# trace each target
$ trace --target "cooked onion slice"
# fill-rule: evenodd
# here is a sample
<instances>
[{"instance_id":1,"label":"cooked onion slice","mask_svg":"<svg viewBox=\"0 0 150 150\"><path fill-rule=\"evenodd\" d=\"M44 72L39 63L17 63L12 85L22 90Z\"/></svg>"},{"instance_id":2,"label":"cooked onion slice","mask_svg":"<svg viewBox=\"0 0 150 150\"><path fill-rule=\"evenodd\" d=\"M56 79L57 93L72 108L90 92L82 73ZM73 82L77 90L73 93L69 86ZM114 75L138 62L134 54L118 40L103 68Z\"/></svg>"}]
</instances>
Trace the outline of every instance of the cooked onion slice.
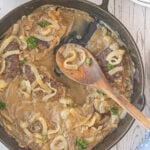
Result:
<instances>
[{"instance_id":1,"label":"cooked onion slice","mask_svg":"<svg viewBox=\"0 0 150 150\"><path fill-rule=\"evenodd\" d=\"M3 112L5 111L2 111L0 112L1 114L8 122L12 124L14 121L10 116L5 113Z\"/></svg>"},{"instance_id":2,"label":"cooked onion slice","mask_svg":"<svg viewBox=\"0 0 150 150\"><path fill-rule=\"evenodd\" d=\"M60 27L57 20L55 19L55 15L53 19L48 18L48 19L44 17L42 19L47 21L52 24L53 28L55 28L57 30L61 29L60 28ZM52 13L49 13L49 16L52 17Z\"/></svg>"},{"instance_id":3,"label":"cooked onion slice","mask_svg":"<svg viewBox=\"0 0 150 150\"><path fill-rule=\"evenodd\" d=\"M36 137L34 136L39 134L37 134L31 133L28 128L28 127L36 121L39 121L42 126L42 135L47 135L47 131L48 133L47 129L47 125L46 121L42 116L41 118L40 113L37 113L33 115L28 121L29 122L21 122L20 125L23 129L26 134L30 137L34 137L32 136Z\"/></svg>"},{"instance_id":4,"label":"cooked onion slice","mask_svg":"<svg viewBox=\"0 0 150 150\"><path fill-rule=\"evenodd\" d=\"M50 93L53 91L48 87L48 85L43 83L42 79L37 69L34 65L29 64L29 65L31 68L31 69L35 76L37 82L40 86L42 88L46 91Z\"/></svg>"},{"instance_id":5,"label":"cooked onion slice","mask_svg":"<svg viewBox=\"0 0 150 150\"><path fill-rule=\"evenodd\" d=\"M76 64L79 66L80 66L85 62L86 56L85 51L80 48L78 48L75 50L79 53L80 61Z\"/></svg>"},{"instance_id":6,"label":"cooked onion slice","mask_svg":"<svg viewBox=\"0 0 150 150\"><path fill-rule=\"evenodd\" d=\"M32 22L35 21L35 17L36 18L42 13L40 12L35 12L29 15L28 16L28 20Z\"/></svg>"},{"instance_id":7,"label":"cooked onion slice","mask_svg":"<svg viewBox=\"0 0 150 150\"><path fill-rule=\"evenodd\" d=\"M56 89L52 87L51 87L50 83L44 83L42 80L42 78L37 69L34 65L28 64L31 68L31 70L34 74L36 79L37 80L32 83L35 83L31 85L32 91L34 92L41 91L47 94L41 99L44 101L46 101L52 97L56 95L57 91L57 89ZM36 87L38 85L41 87Z\"/></svg>"},{"instance_id":8,"label":"cooked onion slice","mask_svg":"<svg viewBox=\"0 0 150 150\"><path fill-rule=\"evenodd\" d=\"M47 134L47 125L46 120L42 117L40 117L36 120L39 120L41 123L43 128L42 129L42 134L45 135Z\"/></svg>"},{"instance_id":9,"label":"cooked onion slice","mask_svg":"<svg viewBox=\"0 0 150 150\"><path fill-rule=\"evenodd\" d=\"M61 104L68 105L73 103L73 100L71 98L67 98L63 97L59 99L59 101Z\"/></svg>"},{"instance_id":10,"label":"cooked onion slice","mask_svg":"<svg viewBox=\"0 0 150 150\"><path fill-rule=\"evenodd\" d=\"M71 111L70 112L74 118L78 118L79 120L79 118L83 120L81 120L75 124L73 124L75 125L71 127L73 128L77 128L78 127L86 124L92 116L92 114L89 114L89 115L85 117L81 116L81 114L80 114L73 108L69 110Z\"/></svg>"},{"instance_id":11,"label":"cooked onion slice","mask_svg":"<svg viewBox=\"0 0 150 150\"><path fill-rule=\"evenodd\" d=\"M120 49L119 50L115 50L108 54L108 57L107 55L106 60L110 63L108 64L116 65L120 64L122 60L123 56L125 53L125 51Z\"/></svg>"},{"instance_id":12,"label":"cooked onion slice","mask_svg":"<svg viewBox=\"0 0 150 150\"><path fill-rule=\"evenodd\" d=\"M27 128L29 125L27 122L22 122L21 120L20 125L20 126L23 130L26 135L30 138L32 138L33 135L32 134Z\"/></svg>"},{"instance_id":13,"label":"cooked onion slice","mask_svg":"<svg viewBox=\"0 0 150 150\"><path fill-rule=\"evenodd\" d=\"M123 110L122 109L122 113L121 111L119 118L120 116L120 119L124 119L127 114L127 111Z\"/></svg>"},{"instance_id":14,"label":"cooked onion slice","mask_svg":"<svg viewBox=\"0 0 150 150\"><path fill-rule=\"evenodd\" d=\"M65 58L64 64L64 68L72 70L76 70L84 63L86 58L86 54L85 54L84 50L82 50L79 46L75 47L74 47L71 45L67 45L64 51L63 50L63 55Z\"/></svg>"},{"instance_id":15,"label":"cooked onion slice","mask_svg":"<svg viewBox=\"0 0 150 150\"><path fill-rule=\"evenodd\" d=\"M51 134L55 134L56 133L60 130L60 126L58 127L56 128L58 129L52 130L53 129L48 130L48 134L50 137Z\"/></svg>"},{"instance_id":16,"label":"cooked onion slice","mask_svg":"<svg viewBox=\"0 0 150 150\"><path fill-rule=\"evenodd\" d=\"M12 35L16 35L19 31L20 26L19 25L17 22L16 24L14 24L12 32Z\"/></svg>"},{"instance_id":17,"label":"cooked onion slice","mask_svg":"<svg viewBox=\"0 0 150 150\"><path fill-rule=\"evenodd\" d=\"M20 92L21 90L21 92L24 96L25 98L29 98L31 93L31 85L28 79L27 81L25 80L23 80L20 85L21 87Z\"/></svg>"},{"instance_id":18,"label":"cooked onion slice","mask_svg":"<svg viewBox=\"0 0 150 150\"><path fill-rule=\"evenodd\" d=\"M20 45L21 49L23 49L23 50L27 48L27 46L26 37L24 36L20 36L19 38L21 42Z\"/></svg>"},{"instance_id":19,"label":"cooked onion slice","mask_svg":"<svg viewBox=\"0 0 150 150\"><path fill-rule=\"evenodd\" d=\"M2 59L2 65L0 71L0 76L5 70L6 64L5 59Z\"/></svg>"},{"instance_id":20,"label":"cooked onion slice","mask_svg":"<svg viewBox=\"0 0 150 150\"><path fill-rule=\"evenodd\" d=\"M89 127L92 127L96 122L96 121L100 119L100 117L98 113L95 113L95 114L88 122L83 125L85 125Z\"/></svg>"},{"instance_id":21,"label":"cooked onion slice","mask_svg":"<svg viewBox=\"0 0 150 150\"><path fill-rule=\"evenodd\" d=\"M78 65L76 64L71 64L77 57L77 53L73 50L71 51L70 52L69 50L68 55L72 55L64 61L64 68L72 70L77 70L78 69Z\"/></svg>"},{"instance_id":22,"label":"cooked onion slice","mask_svg":"<svg viewBox=\"0 0 150 150\"><path fill-rule=\"evenodd\" d=\"M55 138L50 145L50 149L53 150L67 150L68 148L68 144L66 139L61 135L60 135L56 137Z\"/></svg>"},{"instance_id":23,"label":"cooked onion slice","mask_svg":"<svg viewBox=\"0 0 150 150\"><path fill-rule=\"evenodd\" d=\"M20 53L20 51L18 50L14 50L12 51L7 51L7 52L3 54L3 58L6 58L12 55L19 55Z\"/></svg>"},{"instance_id":24,"label":"cooked onion slice","mask_svg":"<svg viewBox=\"0 0 150 150\"><path fill-rule=\"evenodd\" d=\"M119 49L119 45L116 41L115 43L113 43L108 47L112 50L116 50Z\"/></svg>"},{"instance_id":25,"label":"cooked onion slice","mask_svg":"<svg viewBox=\"0 0 150 150\"><path fill-rule=\"evenodd\" d=\"M114 68L108 72L110 74L108 75L113 75L117 73L118 72L119 72L123 71L123 67L122 66L118 66Z\"/></svg>"},{"instance_id":26,"label":"cooked onion slice","mask_svg":"<svg viewBox=\"0 0 150 150\"><path fill-rule=\"evenodd\" d=\"M50 23L49 27L50 26L56 29L57 30L61 29L60 28L60 27L57 20L55 19L53 20L49 18L42 17L40 20L40 21L45 20L49 22Z\"/></svg>"},{"instance_id":27,"label":"cooked onion slice","mask_svg":"<svg viewBox=\"0 0 150 150\"><path fill-rule=\"evenodd\" d=\"M30 124L31 123L41 116L41 114L39 113L35 113L37 114L32 115L30 119L29 120Z\"/></svg>"},{"instance_id":28,"label":"cooked onion slice","mask_svg":"<svg viewBox=\"0 0 150 150\"><path fill-rule=\"evenodd\" d=\"M51 31L53 29L49 28L45 29L46 28L42 29L44 28L38 28L39 33L43 36L47 36Z\"/></svg>"},{"instance_id":29,"label":"cooked onion slice","mask_svg":"<svg viewBox=\"0 0 150 150\"><path fill-rule=\"evenodd\" d=\"M44 96L42 100L45 101L46 101L56 95L57 91L57 89L50 87L53 92L48 93L46 96Z\"/></svg>"},{"instance_id":30,"label":"cooked onion slice","mask_svg":"<svg viewBox=\"0 0 150 150\"><path fill-rule=\"evenodd\" d=\"M0 91L4 89L7 85L7 84L4 80L0 80Z\"/></svg>"},{"instance_id":31,"label":"cooked onion slice","mask_svg":"<svg viewBox=\"0 0 150 150\"><path fill-rule=\"evenodd\" d=\"M5 49L9 44L10 43L15 40L19 41L17 40L20 40L15 36L13 35L9 37L3 41L0 47L0 54L2 54Z\"/></svg>"},{"instance_id":32,"label":"cooked onion slice","mask_svg":"<svg viewBox=\"0 0 150 150\"><path fill-rule=\"evenodd\" d=\"M14 41L14 40L18 42L20 49L25 49L27 46L25 39L25 37L23 38L24 37L20 37L20 39L16 36L15 35L11 35L11 36L4 40L0 47L0 54L2 54L7 46L13 41Z\"/></svg>"},{"instance_id":33,"label":"cooked onion slice","mask_svg":"<svg viewBox=\"0 0 150 150\"><path fill-rule=\"evenodd\" d=\"M37 34L33 34L34 37L40 40L44 41L49 42L53 40L54 40L54 36L50 35L51 36L44 36Z\"/></svg>"}]
</instances>

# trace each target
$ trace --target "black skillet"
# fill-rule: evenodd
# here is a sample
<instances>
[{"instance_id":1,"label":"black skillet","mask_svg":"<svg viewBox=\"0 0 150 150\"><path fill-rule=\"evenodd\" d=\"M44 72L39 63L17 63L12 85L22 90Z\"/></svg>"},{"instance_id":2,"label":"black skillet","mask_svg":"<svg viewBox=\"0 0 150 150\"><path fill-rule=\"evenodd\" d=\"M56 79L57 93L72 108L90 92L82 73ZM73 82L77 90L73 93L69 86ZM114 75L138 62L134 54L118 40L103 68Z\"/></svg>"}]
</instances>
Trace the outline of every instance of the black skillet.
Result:
<instances>
[{"instance_id":1,"label":"black skillet","mask_svg":"<svg viewBox=\"0 0 150 150\"><path fill-rule=\"evenodd\" d=\"M108 6L109 0L103 0L102 4L99 6L84 0L33 0L19 7L18 7L9 13L3 18L0 21L0 35L1 35L14 23L19 19L21 18L21 16L30 14L33 10L42 5L47 4L51 4L69 7L81 10L87 12L96 19L104 21L107 24L115 31L117 31L120 35L120 37L127 47L127 50L131 58L134 63L136 70L135 70L133 86L134 84L134 93L132 96L132 102L135 106L141 110L144 108L145 101L144 96L144 73L142 61L139 51L132 37L125 27L121 24L121 22L108 12ZM94 150L105 150L109 149L114 145L127 133L134 121L134 119L129 115L128 115L119 123L119 127L95 147ZM23 149L18 146L17 142L6 133L2 127L0 127L0 141L6 145L10 150L26 150L28 149Z\"/></svg>"}]
</instances>

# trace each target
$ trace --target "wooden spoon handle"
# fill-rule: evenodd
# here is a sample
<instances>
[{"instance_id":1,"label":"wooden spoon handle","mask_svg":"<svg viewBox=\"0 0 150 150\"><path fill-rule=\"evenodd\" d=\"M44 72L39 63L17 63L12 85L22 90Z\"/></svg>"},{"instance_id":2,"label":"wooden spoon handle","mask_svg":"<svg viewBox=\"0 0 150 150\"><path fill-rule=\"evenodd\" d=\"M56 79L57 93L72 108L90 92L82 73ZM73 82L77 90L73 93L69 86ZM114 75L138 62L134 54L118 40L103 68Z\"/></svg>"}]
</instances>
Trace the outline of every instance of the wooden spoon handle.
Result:
<instances>
[{"instance_id":1,"label":"wooden spoon handle","mask_svg":"<svg viewBox=\"0 0 150 150\"><path fill-rule=\"evenodd\" d=\"M128 101L130 100L127 100L124 96L120 95L111 88L107 82L108 81L104 82L100 81L96 83L92 85L90 85L96 88L98 88L102 90L117 103L128 112L131 116L137 120L144 126L148 129L150 130L150 119L148 118L133 105Z\"/></svg>"}]
</instances>

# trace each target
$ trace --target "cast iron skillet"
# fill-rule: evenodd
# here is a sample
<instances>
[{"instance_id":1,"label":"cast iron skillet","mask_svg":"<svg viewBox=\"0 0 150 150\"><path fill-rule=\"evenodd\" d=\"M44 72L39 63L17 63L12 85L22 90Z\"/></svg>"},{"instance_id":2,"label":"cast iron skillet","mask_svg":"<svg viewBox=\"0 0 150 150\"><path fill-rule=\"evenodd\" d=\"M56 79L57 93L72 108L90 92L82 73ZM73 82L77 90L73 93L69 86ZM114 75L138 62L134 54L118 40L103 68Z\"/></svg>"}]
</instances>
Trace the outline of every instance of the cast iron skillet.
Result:
<instances>
[{"instance_id":1,"label":"cast iron skillet","mask_svg":"<svg viewBox=\"0 0 150 150\"><path fill-rule=\"evenodd\" d=\"M135 106L141 110L144 108L145 101L144 96L144 72L141 57L138 49L132 37L125 27L121 24L121 22L108 12L108 4L109 0L103 0L102 4L99 6L84 0L33 0L19 7L18 7L9 13L3 18L0 21L0 35L1 35L13 24L19 19L21 18L21 16L30 14L33 10L42 5L47 4L51 4L69 7L81 10L87 12L92 16L103 21L109 25L113 30L118 32L119 33L122 40L127 46L127 48L128 52L131 57L136 69L135 71L134 80L134 93L132 96L132 102ZM130 128L134 121L134 119L129 115L128 115L119 123L119 127L95 147L94 150L105 150L109 149L121 139ZM0 138L1 142L5 144L10 150L26 150L21 148L20 148L15 140L6 133L2 127L0 127Z\"/></svg>"}]
</instances>

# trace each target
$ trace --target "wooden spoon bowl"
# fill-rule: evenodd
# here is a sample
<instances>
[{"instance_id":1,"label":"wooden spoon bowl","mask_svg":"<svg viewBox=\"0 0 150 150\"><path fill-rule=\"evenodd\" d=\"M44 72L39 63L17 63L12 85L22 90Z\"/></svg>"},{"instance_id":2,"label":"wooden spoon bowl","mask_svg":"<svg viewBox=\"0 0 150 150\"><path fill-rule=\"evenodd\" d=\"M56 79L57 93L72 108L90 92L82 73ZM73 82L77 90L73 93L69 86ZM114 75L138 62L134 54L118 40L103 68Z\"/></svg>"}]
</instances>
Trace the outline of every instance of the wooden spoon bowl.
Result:
<instances>
[{"instance_id":1,"label":"wooden spoon bowl","mask_svg":"<svg viewBox=\"0 0 150 150\"><path fill-rule=\"evenodd\" d=\"M91 58L93 63L91 64L90 68L87 66L83 64L83 65L78 68L78 70L73 70L65 69L63 64L65 60L65 59L62 53L63 53L63 52L67 45L73 45L73 47L77 47L78 45L78 48L82 48L85 52L87 56L90 54L85 48L79 45L71 43L72 44L65 44L62 46L61 46L56 55L56 62L62 72L69 78L73 80L82 84L88 85L94 83L100 78L100 74L99 71L101 71L95 59L91 54L90 58ZM96 63L97 65L95 65Z\"/></svg>"}]
</instances>

